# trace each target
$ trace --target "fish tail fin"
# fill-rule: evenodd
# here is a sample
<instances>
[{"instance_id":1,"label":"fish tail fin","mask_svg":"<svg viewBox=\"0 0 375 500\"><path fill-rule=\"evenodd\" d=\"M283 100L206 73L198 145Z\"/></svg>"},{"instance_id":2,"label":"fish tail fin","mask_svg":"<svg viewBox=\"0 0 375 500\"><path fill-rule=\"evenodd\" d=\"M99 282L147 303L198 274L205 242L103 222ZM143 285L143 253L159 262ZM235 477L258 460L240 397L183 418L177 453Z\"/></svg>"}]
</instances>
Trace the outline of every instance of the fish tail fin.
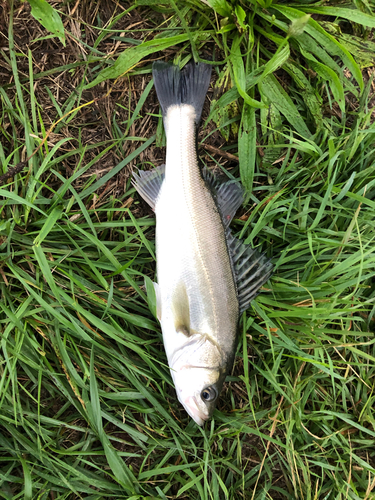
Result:
<instances>
[{"instance_id":1,"label":"fish tail fin","mask_svg":"<svg viewBox=\"0 0 375 500\"><path fill-rule=\"evenodd\" d=\"M200 119L206 94L209 86L212 68L210 65L202 63L188 63L181 71L178 66L160 61L154 62L152 71L157 95L162 109L163 119L165 118L169 107L175 105L188 104L193 106L195 110L195 121L197 125Z\"/></svg>"}]
</instances>

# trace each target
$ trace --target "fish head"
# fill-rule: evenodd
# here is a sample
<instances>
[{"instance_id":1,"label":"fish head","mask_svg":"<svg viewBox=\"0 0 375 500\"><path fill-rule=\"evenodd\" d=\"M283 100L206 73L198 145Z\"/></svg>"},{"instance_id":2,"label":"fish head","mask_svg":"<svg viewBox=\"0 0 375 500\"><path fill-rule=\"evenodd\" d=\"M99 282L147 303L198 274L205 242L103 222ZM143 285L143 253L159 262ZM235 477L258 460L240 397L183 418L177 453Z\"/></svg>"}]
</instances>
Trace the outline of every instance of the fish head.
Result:
<instances>
[{"instance_id":1,"label":"fish head","mask_svg":"<svg viewBox=\"0 0 375 500\"><path fill-rule=\"evenodd\" d=\"M178 398L181 403L187 412L194 420L197 424L202 426L212 415L217 403L226 375L226 368L225 357L218 346L209 339L207 335L194 334L184 346L179 349L172 358L170 365L172 377L174 382Z\"/></svg>"}]
</instances>

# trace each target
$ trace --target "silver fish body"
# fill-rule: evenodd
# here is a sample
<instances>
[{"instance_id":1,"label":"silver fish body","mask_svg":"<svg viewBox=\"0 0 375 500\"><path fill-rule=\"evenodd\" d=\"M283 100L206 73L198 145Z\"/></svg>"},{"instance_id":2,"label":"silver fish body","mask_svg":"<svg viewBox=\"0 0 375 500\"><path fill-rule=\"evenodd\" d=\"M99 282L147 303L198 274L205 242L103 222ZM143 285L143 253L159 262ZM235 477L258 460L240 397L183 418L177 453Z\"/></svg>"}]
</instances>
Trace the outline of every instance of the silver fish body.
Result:
<instances>
[{"instance_id":1,"label":"silver fish body","mask_svg":"<svg viewBox=\"0 0 375 500\"><path fill-rule=\"evenodd\" d=\"M227 226L242 200L242 190L236 183L215 192L214 183L203 175L198 163L196 147L196 127L199 120L210 72L203 64L188 68L186 77L173 67L163 65L154 74L156 87L162 107L167 143L165 172L161 168L158 175L146 174L135 176L135 185L139 192L154 208L156 215L156 248L158 284L155 284L158 312L166 353L179 400L193 419L200 425L212 415L226 375L232 366L236 347L237 330L240 311L239 288L237 281L236 270L241 263L230 253L236 248L244 253L244 245L231 237ZM257 290L269 276L271 270L266 265L263 257L256 254L252 261L256 269L251 281ZM174 79L172 86L175 90L180 85L183 95L175 97L163 94L171 74ZM249 295L246 286L242 293L245 298ZM193 87L193 95L189 95L189 82ZM194 102L197 93L199 103Z\"/></svg>"},{"instance_id":2,"label":"silver fish body","mask_svg":"<svg viewBox=\"0 0 375 500\"><path fill-rule=\"evenodd\" d=\"M155 208L156 218L157 274L161 298L161 323L166 351L179 398L192 417L201 424L211 413L206 402L200 403L200 393L204 387L199 387L199 394L192 396L199 400L190 402L192 379L203 376L202 370L207 371L207 385L209 386L223 378L232 359L235 346L239 309L236 289L221 216L211 192L199 170L195 141L195 112L193 106L187 104L169 108L165 121L167 142L167 154L164 180ZM216 394L220 393L221 387L215 387Z\"/></svg>"}]
</instances>

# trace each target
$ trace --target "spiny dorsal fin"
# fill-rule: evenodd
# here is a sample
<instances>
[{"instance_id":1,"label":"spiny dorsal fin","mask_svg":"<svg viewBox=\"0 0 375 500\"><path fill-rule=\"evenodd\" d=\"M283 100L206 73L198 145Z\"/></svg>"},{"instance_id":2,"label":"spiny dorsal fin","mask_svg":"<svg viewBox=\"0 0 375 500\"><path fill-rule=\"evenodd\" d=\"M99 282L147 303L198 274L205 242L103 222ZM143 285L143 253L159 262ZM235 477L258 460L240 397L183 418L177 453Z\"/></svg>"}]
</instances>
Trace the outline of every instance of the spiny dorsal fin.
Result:
<instances>
[{"instance_id":1,"label":"spiny dorsal fin","mask_svg":"<svg viewBox=\"0 0 375 500\"><path fill-rule=\"evenodd\" d=\"M138 170L138 173L133 173L132 184L143 199L150 205L152 209L155 209L155 205L165 176L165 165L163 164L150 171L146 171Z\"/></svg>"},{"instance_id":2,"label":"spiny dorsal fin","mask_svg":"<svg viewBox=\"0 0 375 500\"><path fill-rule=\"evenodd\" d=\"M241 186L238 182L232 182L230 181L225 183L221 184L217 192L217 200L224 224L225 227L230 226L229 225L232 220L238 209L243 203L243 190Z\"/></svg>"},{"instance_id":3,"label":"spiny dorsal fin","mask_svg":"<svg viewBox=\"0 0 375 500\"><path fill-rule=\"evenodd\" d=\"M190 336L190 310L189 301L185 284L181 280L177 285L174 291L171 305L174 321L176 332L180 332L187 336Z\"/></svg>"},{"instance_id":4,"label":"spiny dorsal fin","mask_svg":"<svg viewBox=\"0 0 375 500\"><path fill-rule=\"evenodd\" d=\"M235 181L230 181L223 183L217 180L214 174L205 167L204 167L202 173L206 183L211 190L215 198L222 217L223 222L225 227L228 227L238 209L241 205L243 201L243 189L239 182Z\"/></svg>"},{"instance_id":5,"label":"spiny dorsal fin","mask_svg":"<svg viewBox=\"0 0 375 500\"><path fill-rule=\"evenodd\" d=\"M267 257L243 242L232 235L231 231L227 228L226 235L228 247L232 262L234 274L237 286L237 292L240 310L240 314L248 308L251 302L257 295L261 286L265 284L272 274L273 269L273 265Z\"/></svg>"}]
</instances>

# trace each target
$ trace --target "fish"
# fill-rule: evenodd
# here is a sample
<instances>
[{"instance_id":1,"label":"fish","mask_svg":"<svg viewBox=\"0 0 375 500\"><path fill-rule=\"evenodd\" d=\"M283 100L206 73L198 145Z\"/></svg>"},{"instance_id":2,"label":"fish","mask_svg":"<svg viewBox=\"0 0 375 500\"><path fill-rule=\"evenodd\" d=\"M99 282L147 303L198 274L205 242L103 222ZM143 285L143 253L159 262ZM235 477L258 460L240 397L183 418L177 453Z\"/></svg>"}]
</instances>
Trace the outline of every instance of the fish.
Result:
<instances>
[{"instance_id":1,"label":"fish","mask_svg":"<svg viewBox=\"0 0 375 500\"><path fill-rule=\"evenodd\" d=\"M139 194L156 213L156 248L157 280L154 284L157 314L161 327L168 363L178 398L188 414L201 426L212 416L226 377L232 368L235 355L240 314L247 309L261 287L271 277L273 265L268 258L235 237L228 226L245 198L241 183L230 181L222 183L207 169L200 166L197 151L197 130L211 77L211 66L207 64L190 62L181 71L178 65L158 61L153 63L153 79L161 109L166 137L166 164L149 171L141 170L133 174L132 182Z\"/></svg>"}]
</instances>

